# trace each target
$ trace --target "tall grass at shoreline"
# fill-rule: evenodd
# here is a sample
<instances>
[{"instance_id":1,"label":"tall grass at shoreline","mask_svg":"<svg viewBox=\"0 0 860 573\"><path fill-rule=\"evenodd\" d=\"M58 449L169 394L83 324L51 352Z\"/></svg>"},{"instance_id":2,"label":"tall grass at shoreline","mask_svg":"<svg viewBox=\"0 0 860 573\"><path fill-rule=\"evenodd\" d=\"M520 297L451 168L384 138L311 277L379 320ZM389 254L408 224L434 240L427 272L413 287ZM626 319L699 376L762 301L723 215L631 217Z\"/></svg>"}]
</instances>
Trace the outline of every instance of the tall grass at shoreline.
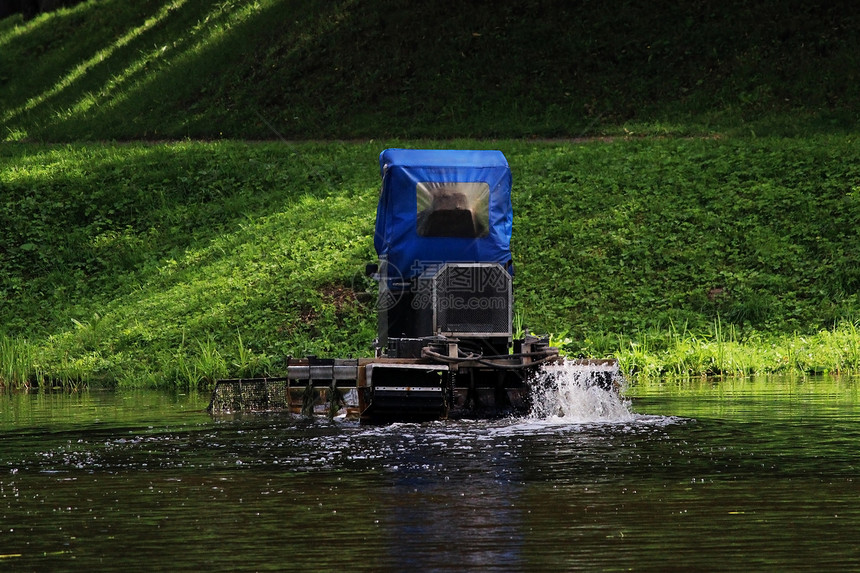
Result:
<instances>
[{"instance_id":1,"label":"tall grass at shoreline","mask_svg":"<svg viewBox=\"0 0 860 573\"><path fill-rule=\"evenodd\" d=\"M723 377L732 378L766 375L860 375L860 328L856 322L844 321L834 327L809 335L768 335L760 333L742 336L731 326L725 327L717 321L707 333L696 333L672 325L664 329L653 328L635 333L631 336L595 334L585 341L586 347L569 343L561 350L567 354L597 358L616 358L625 377L632 381ZM185 341L177 348L158 357L153 369L128 371L123 386L160 386L193 389L209 388L216 379L231 375L247 377L274 375L278 370L277 359L258 353L244 346L239 335L232 345L220 346L211 338ZM51 361L40 348L21 338L0 335L0 388L12 389L43 388L78 389L91 383L97 378L93 373L103 359L97 355L61 360L51 366L48 374L38 365L44 360Z\"/></svg>"},{"instance_id":2,"label":"tall grass at shoreline","mask_svg":"<svg viewBox=\"0 0 860 573\"><path fill-rule=\"evenodd\" d=\"M798 334L780 335L754 332L741 335L734 326L716 321L707 333L696 333L671 325L665 329L651 329L638 332L629 338L618 336L614 345L603 349L605 354L617 358L623 372L630 378L676 378L726 376L732 377L770 374L860 374L860 331L856 322L842 321L831 329L824 329L809 335Z\"/></svg>"},{"instance_id":3,"label":"tall grass at shoreline","mask_svg":"<svg viewBox=\"0 0 860 573\"><path fill-rule=\"evenodd\" d=\"M35 349L25 338L6 336L0 333L0 387L25 388L39 383L39 378L35 358Z\"/></svg>"}]
</instances>

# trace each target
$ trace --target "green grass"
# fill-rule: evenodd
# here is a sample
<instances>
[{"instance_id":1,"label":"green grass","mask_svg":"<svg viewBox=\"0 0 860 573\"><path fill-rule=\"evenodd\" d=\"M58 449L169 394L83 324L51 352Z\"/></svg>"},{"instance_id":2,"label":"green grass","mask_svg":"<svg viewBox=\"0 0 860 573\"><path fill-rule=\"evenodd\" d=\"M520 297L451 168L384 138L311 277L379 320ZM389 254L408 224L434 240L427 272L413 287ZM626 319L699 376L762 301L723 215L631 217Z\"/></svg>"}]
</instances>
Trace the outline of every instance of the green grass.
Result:
<instances>
[{"instance_id":1,"label":"green grass","mask_svg":"<svg viewBox=\"0 0 860 573\"><path fill-rule=\"evenodd\" d=\"M353 138L560 137L607 134L665 135L720 134L795 135L854 132L857 126L860 13L846 0L820 4L798 0L728 1L716 5L705 1L636 3L624 0L590 3L528 0L516 3L406 3L390 0L322 2L295 0L227 0L214 3L195 0L93 0L25 22L16 17L0 20L0 141L61 141L184 138L273 138L278 133L289 139Z\"/></svg>"},{"instance_id":2,"label":"green grass","mask_svg":"<svg viewBox=\"0 0 860 573\"><path fill-rule=\"evenodd\" d=\"M371 318L348 291L354 274L371 258L374 199L363 165L376 163L376 149L317 145L184 144L5 148L0 186L8 200L0 215L11 247L2 265L3 330L42 341L47 364L64 364L60 379L84 363L90 380L148 379L154 369L163 383L209 382L214 376L204 364L217 365L216 343L224 362L235 372L258 371L290 354L355 352L373 340ZM189 359L173 367L183 355Z\"/></svg>"},{"instance_id":3,"label":"green grass","mask_svg":"<svg viewBox=\"0 0 860 573\"><path fill-rule=\"evenodd\" d=\"M672 326L664 330L655 329L638 331L629 339L619 336L610 341L603 340L605 352L618 358L622 370L630 376L638 379L731 376L753 376L761 374L855 374L860 372L860 334L857 323L844 321L831 328L804 335L751 332L742 336L733 325L725 326L717 320L709 331L696 333Z\"/></svg>"},{"instance_id":4,"label":"green grass","mask_svg":"<svg viewBox=\"0 0 860 573\"><path fill-rule=\"evenodd\" d=\"M854 231L860 219L860 174L855 137L836 138L627 141L581 145L569 144L523 146L511 159L516 180L514 254L529 263L518 270L517 285L527 290L519 296L530 322L566 325L578 339L590 331L630 332L634 328L686 323L694 330L706 329L717 316L746 329L786 332L833 326L839 320L856 317L860 276L856 263L857 237ZM531 291L529 285L542 285L547 290Z\"/></svg>"},{"instance_id":5,"label":"green grass","mask_svg":"<svg viewBox=\"0 0 860 573\"><path fill-rule=\"evenodd\" d=\"M499 148L506 154L514 172L514 240L518 327L553 333L571 355L617 356L629 373L684 376L772 371L856 372L860 195L857 80L860 16L851 3L745 2L570 3L559 0L472 4L371 2L141 0L90 0L26 22L15 16L0 21L0 385L77 386L91 384L206 386L216 377L280 373L288 356L367 356L376 326L363 266L374 259L372 237L378 181L377 154L385 147Z\"/></svg>"},{"instance_id":6,"label":"green grass","mask_svg":"<svg viewBox=\"0 0 860 573\"><path fill-rule=\"evenodd\" d=\"M36 367L35 354L36 350L27 340L20 337L11 337L4 335L0 335L0 385L15 387L28 387L39 384L41 377Z\"/></svg>"},{"instance_id":7,"label":"green grass","mask_svg":"<svg viewBox=\"0 0 860 573\"><path fill-rule=\"evenodd\" d=\"M224 143L17 145L0 148L1 223L8 247L0 269L4 305L0 309L4 348L1 367L7 385L40 379L59 386L98 383L204 386L219 376L278 374L288 356L369 356L376 319L363 269L374 257L372 243L381 143ZM804 139L678 139L572 143L496 141L510 161L514 175L514 248L517 313L531 331L554 333L571 355L617 356L628 372L686 375L785 371L857 371L858 273L855 263L860 219L860 151L853 137L830 136ZM422 142L427 146L477 147L487 142Z\"/></svg>"}]
</instances>

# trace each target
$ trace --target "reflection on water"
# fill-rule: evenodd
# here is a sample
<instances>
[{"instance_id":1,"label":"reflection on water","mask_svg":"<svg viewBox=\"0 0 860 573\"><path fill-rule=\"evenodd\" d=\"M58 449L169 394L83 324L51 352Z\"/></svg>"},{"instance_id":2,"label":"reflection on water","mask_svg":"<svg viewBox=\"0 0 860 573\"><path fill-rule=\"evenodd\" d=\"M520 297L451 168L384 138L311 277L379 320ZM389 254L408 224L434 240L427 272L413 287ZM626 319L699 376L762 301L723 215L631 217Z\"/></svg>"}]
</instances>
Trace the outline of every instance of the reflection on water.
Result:
<instances>
[{"instance_id":1,"label":"reflection on water","mask_svg":"<svg viewBox=\"0 0 860 573\"><path fill-rule=\"evenodd\" d=\"M571 385L559 391L577 404L556 403L543 416L495 421L466 421L365 427L346 421L305 420L281 414L212 419L204 412L209 396L89 391L78 395L0 395L0 568L14 570L148 569L191 570L336 570L399 571L661 569L851 569L860 557L853 540L860 521L858 398L856 381L772 379L642 385L627 388L625 401L582 395ZM580 410L590 398L594 407Z\"/></svg>"}]
</instances>

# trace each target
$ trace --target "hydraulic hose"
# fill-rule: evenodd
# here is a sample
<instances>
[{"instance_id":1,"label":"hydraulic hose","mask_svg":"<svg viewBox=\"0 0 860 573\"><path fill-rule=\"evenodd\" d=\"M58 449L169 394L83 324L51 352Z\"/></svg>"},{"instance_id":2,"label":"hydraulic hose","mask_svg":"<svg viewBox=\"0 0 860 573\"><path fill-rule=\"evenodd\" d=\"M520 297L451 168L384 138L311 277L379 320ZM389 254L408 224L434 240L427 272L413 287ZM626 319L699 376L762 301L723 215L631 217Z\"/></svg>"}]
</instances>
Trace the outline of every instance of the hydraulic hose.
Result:
<instances>
[{"instance_id":1,"label":"hydraulic hose","mask_svg":"<svg viewBox=\"0 0 860 573\"><path fill-rule=\"evenodd\" d=\"M431 358L443 362L451 364L458 364L470 361L474 361L486 366L496 369L505 370L512 370L535 366L557 358L558 354L547 355L545 352L533 352L504 355L486 356L479 354L470 353L463 356L453 357L444 355L431 350L426 347L422 349L422 357ZM520 364L498 364L489 361L495 359L535 357L538 356L542 357L532 362Z\"/></svg>"}]
</instances>

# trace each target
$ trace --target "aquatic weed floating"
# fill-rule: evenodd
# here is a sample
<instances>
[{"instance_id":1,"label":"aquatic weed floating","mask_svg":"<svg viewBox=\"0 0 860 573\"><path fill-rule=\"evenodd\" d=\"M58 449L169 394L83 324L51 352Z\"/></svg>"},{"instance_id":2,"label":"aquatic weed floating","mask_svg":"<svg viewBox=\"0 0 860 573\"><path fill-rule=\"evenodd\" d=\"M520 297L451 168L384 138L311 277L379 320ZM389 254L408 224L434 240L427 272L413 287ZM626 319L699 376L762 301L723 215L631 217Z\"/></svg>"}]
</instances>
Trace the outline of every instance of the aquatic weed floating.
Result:
<instances>
[{"instance_id":1,"label":"aquatic weed floating","mask_svg":"<svg viewBox=\"0 0 860 573\"><path fill-rule=\"evenodd\" d=\"M508 163L501 151L385 149L378 157L382 184L377 210L374 243L379 263L368 266L367 273L378 282L378 336L374 343L375 357L362 359L288 359L286 376L276 378L223 380L217 381L209 408L212 413L287 409L296 413L334 415L343 403L349 413L368 423L435 420L456 417L486 417L527 412L540 379L537 374L541 365L562 362L557 349L550 346L549 338L529 335L513 339L513 265L510 247L513 217L511 198L512 178ZM617 362L610 360L574 360L590 384L600 385L618 376Z\"/></svg>"}]
</instances>

